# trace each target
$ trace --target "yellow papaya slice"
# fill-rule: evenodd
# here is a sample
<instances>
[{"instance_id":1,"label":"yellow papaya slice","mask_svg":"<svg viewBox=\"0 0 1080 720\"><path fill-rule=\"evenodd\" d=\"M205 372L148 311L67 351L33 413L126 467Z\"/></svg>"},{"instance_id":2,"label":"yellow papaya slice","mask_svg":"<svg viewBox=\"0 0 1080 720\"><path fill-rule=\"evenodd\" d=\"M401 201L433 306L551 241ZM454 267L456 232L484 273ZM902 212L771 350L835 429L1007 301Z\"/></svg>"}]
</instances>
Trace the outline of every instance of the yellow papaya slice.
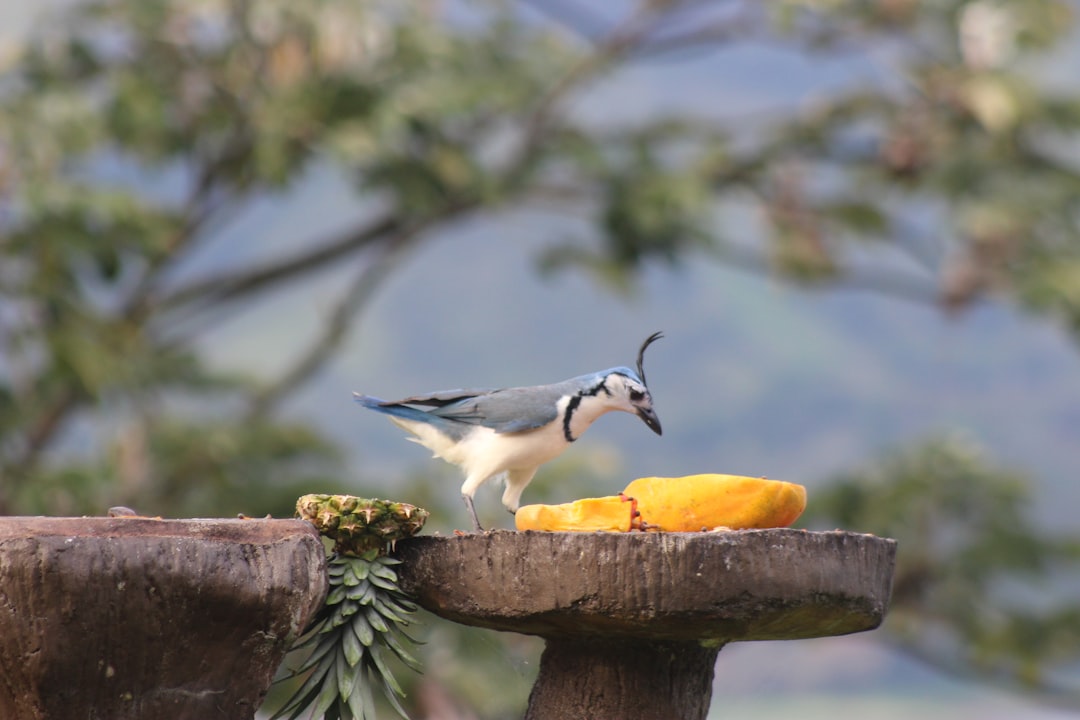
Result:
<instances>
[{"instance_id":1,"label":"yellow papaya slice","mask_svg":"<svg viewBox=\"0 0 1080 720\"><path fill-rule=\"evenodd\" d=\"M570 503L555 505L534 504L520 507L515 514L515 523L517 530L567 531L593 532L598 531L627 532L631 529L635 510L634 503L620 496L581 499Z\"/></svg>"},{"instance_id":2,"label":"yellow papaya slice","mask_svg":"<svg viewBox=\"0 0 1080 720\"><path fill-rule=\"evenodd\" d=\"M718 474L701 474L674 478L647 477L635 480L626 487L624 494L636 499L640 514L641 528L646 530L691 532L721 528L735 529L787 527L801 515L806 506L806 492L803 486L788 482L759 478Z\"/></svg>"}]
</instances>

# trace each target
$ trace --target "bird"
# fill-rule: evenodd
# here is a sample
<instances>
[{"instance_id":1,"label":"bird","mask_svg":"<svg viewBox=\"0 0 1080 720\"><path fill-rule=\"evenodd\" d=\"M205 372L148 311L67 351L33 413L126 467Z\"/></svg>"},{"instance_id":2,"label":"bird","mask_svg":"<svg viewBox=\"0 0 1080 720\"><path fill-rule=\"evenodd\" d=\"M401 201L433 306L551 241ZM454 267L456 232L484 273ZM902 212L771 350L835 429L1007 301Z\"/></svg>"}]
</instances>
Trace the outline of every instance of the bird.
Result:
<instances>
[{"instance_id":1,"label":"bird","mask_svg":"<svg viewBox=\"0 0 1080 720\"><path fill-rule=\"evenodd\" d=\"M636 414L657 436L663 433L645 378L643 359L646 348L664 335L656 331L645 340L638 353L636 371L624 365L550 384L496 389L461 389L421 394L390 402L355 392L354 400L364 407L389 416L391 421L414 436L409 438L432 451L435 456L459 467L466 475L460 491L476 532L483 532L474 505L474 494L484 482L505 475L505 488L501 502L513 514L519 508L521 495L541 465L563 453L598 417L613 410Z\"/></svg>"}]
</instances>

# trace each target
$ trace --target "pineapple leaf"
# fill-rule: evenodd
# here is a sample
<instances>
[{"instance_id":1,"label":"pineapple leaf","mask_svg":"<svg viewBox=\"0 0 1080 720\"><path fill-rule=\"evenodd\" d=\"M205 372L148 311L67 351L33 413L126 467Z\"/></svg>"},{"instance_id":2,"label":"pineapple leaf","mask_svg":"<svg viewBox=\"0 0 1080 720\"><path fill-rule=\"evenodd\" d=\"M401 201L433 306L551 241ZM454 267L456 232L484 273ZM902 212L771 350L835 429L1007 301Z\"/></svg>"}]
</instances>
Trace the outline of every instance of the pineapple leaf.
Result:
<instances>
[{"instance_id":1,"label":"pineapple leaf","mask_svg":"<svg viewBox=\"0 0 1080 720\"><path fill-rule=\"evenodd\" d=\"M366 619L373 629L380 633L386 633L389 629L389 627L384 619L375 608L371 606L366 606L365 611Z\"/></svg>"},{"instance_id":2,"label":"pineapple leaf","mask_svg":"<svg viewBox=\"0 0 1080 720\"><path fill-rule=\"evenodd\" d=\"M345 622L346 603L342 603L334 606L332 611L326 622L320 630L321 633L332 633L339 626Z\"/></svg>"},{"instance_id":3,"label":"pineapple leaf","mask_svg":"<svg viewBox=\"0 0 1080 720\"><path fill-rule=\"evenodd\" d=\"M338 699L338 684L333 678L322 684L311 714L312 717L324 717L328 710ZM336 670L337 660L335 659L334 665Z\"/></svg>"},{"instance_id":4,"label":"pineapple leaf","mask_svg":"<svg viewBox=\"0 0 1080 720\"><path fill-rule=\"evenodd\" d=\"M392 598L398 609L405 614L414 614L419 610L419 606L410 600L405 595L401 595Z\"/></svg>"},{"instance_id":5,"label":"pineapple leaf","mask_svg":"<svg viewBox=\"0 0 1080 720\"><path fill-rule=\"evenodd\" d=\"M365 645L361 643L355 632L351 629L356 623L350 623L350 630L341 633L342 648L346 659L351 667L356 667L363 657Z\"/></svg>"},{"instance_id":6,"label":"pineapple leaf","mask_svg":"<svg viewBox=\"0 0 1080 720\"><path fill-rule=\"evenodd\" d=\"M408 719L408 715L395 694L389 691L385 684L382 688L384 696L385 696L395 711L403 718Z\"/></svg>"},{"instance_id":7,"label":"pineapple leaf","mask_svg":"<svg viewBox=\"0 0 1080 720\"><path fill-rule=\"evenodd\" d=\"M360 602L360 604L369 604L374 595L372 585L367 579L354 586L347 588L344 585L339 588L344 590L347 597L351 600ZM364 602L366 597L369 602Z\"/></svg>"},{"instance_id":8,"label":"pineapple leaf","mask_svg":"<svg viewBox=\"0 0 1080 720\"><path fill-rule=\"evenodd\" d=\"M398 633L412 644L418 646L423 645L426 643L413 637L403 628L405 627L399 625L396 629Z\"/></svg>"},{"instance_id":9,"label":"pineapple leaf","mask_svg":"<svg viewBox=\"0 0 1080 720\"><path fill-rule=\"evenodd\" d=\"M393 676L382 655L382 647L378 644L374 644L370 649L370 656L377 668L385 687L392 689L393 694L403 698L406 695L400 685Z\"/></svg>"},{"instance_id":10,"label":"pineapple leaf","mask_svg":"<svg viewBox=\"0 0 1080 720\"><path fill-rule=\"evenodd\" d=\"M319 643L320 635L306 630L290 649L290 651L294 652L316 647Z\"/></svg>"},{"instance_id":11,"label":"pineapple leaf","mask_svg":"<svg viewBox=\"0 0 1080 720\"><path fill-rule=\"evenodd\" d=\"M371 574L396 585L398 580L397 573L391 568L380 562L375 562L370 567Z\"/></svg>"},{"instance_id":12,"label":"pineapple leaf","mask_svg":"<svg viewBox=\"0 0 1080 720\"><path fill-rule=\"evenodd\" d=\"M349 564L349 573L345 576L356 581L351 583L346 579L346 584L356 584L366 579L370 571L370 564L363 562L358 562Z\"/></svg>"},{"instance_id":13,"label":"pineapple leaf","mask_svg":"<svg viewBox=\"0 0 1080 720\"><path fill-rule=\"evenodd\" d=\"M383 617L388 618L399 624L408 624L408 620L399 615L391 605L385 602L377 595L374 599L372 605L379 613Z\"/></svg>"},{"instance_id":14,"label":"pineapple leaf","mask_svg":"<svg viewBox=\"0 0 1080 720\"><path fill-rule=\"evenodd\" d=\"M331 668L328 662L316 668L303 684L286 702L279 711L272 716L271 720L277 720L286 716L290 711L289 720L295 720L303 711L317 696L323 680Z\"/></svg>"},{"instance_id":15,"label":"pineapple leaf","mask_svg":"<svg viewBox=\"0 0 1080 720\"><path fill-rule=\"evenodd\" d=\"M377 574L373 571L368 578L372 585L384 590L397 590L396 577L395 573L395 579L389 580Z\"/></svg>"},{"instance_id":16,"label":"pineapple leaf","mask_svg":"<svg viewBox=\"0 0 1080 720\"><path fill-rule=\"evenodd\" d=\"M295 671L294 675L298 675L315 666L326 657L328 653L334 649L336 645L336 639L331 635L323 635L320 642L301 666Z\"/></svg>"},{"instance_id":17,"label":"pineapple leaf","mask_svg":"<svg viewBox=\"0 0 1080 720\"><path fill-rule=\"evenodd\" d=\"M375 634L373 629L367 620L365 614L357 614L350 625L351 630L361 644L366 647L371 645L374 640Z\"/></svg>"},{"instance_id":18,"label":"pineapple leaf","mask_svg":"<svg viewBox=\"0 0 1080 720\"><path fill-rule=\"evenodd\" d=\"M422 673L422 664L411 653L406 650L404 646L396 636L396 632L389 632L381 636L385 643L406 666L418 673Z\"/></svg>"},{"instance_id":19,"label":"pineapple leaf","mask_svg":"<svg viewBox=\"0 0 1080 720\"><path fill-rule=\"evenodd\" d=\"M370 605L373 601L375 595L378 591L376 587L369 582L364 584L364 591L362 595L354 600L360 605Z\"/></svg>"},{"instance_id":20,"label":"pineapple leaf","mask_svg":"<svg viewBox=\"0 0 1080 720\"><path fill-rule=\"evenodd\" d=\"M417 612L418 607L404 596L390 593L386 593L379 596L379 600L400 615L412 615ZM403 623L408 624L409 620L404 620Z\"/></svg>"},{"instance_id":21,"label":"pineapple leaf","mask_svg":"<svg viewBox=\"0 0 1080 720\"><path fill-rule=\"evenodd\" d=\"M346 585L339 585L332 590L328 595L325 602L329 605L334 605L340 603L346 596Z\"/></svg>"},{"instance_id":22,"label":"pineapple leaf","mask_svg":"<svg viewBox=\"0 0 1080 720\"><path fill-rule=\"evenodd\" d=\"M350 660L348 651L343 644L342 650L335 662L336 678L338 690L338 694L342 701L347 701L353 691L356 678L356 673L354 669L356 663ZM352 633L343 633L343 637L348 637ZM357 657L357 662L361 659Z\"/></svg>"},{"instance_id":23,"label":"pineapple leaf","mask_svg":"<svg viewBox=\"0 0 1080 720\"><path fill-rule=\"evenodd\" d=\"M374 706L374 698L372 692L372 679L370 670L365 669L361 671L362 675L359 679L357 691L352 694L348 700L348 706L354 716L359 720L365 720L370 716L374 720L373 710Z\"/></svg>"}]
</instances>

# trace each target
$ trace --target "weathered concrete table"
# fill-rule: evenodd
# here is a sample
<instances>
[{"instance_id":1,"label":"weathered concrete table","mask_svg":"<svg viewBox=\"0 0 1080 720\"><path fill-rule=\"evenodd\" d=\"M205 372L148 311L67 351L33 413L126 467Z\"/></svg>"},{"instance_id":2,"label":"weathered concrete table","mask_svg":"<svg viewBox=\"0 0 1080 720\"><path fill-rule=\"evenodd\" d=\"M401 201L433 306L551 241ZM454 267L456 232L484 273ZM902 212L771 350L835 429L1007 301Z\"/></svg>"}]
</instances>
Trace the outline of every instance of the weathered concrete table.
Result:
<instances>
[{"instance_id":1,"label":"weathered concrete table","mask_svg":"<svg viewBox=\"0 0 1080 720\"><path fill-rule=\"evenodd\" d=\"M650 534L513 533L414 538L398 543L402 584L426 608L447 619L479 626L542 636L547 642L526 717L530 720L683 720L706 717L716 654L725 643L738 640L807 638L856 632L877 627L886 611L895 556L894 541L853 533L764 530L728 533ZM172 720L252 717L289 644L322 603L327 584L323 544L310 524L292 520L158 520L138 518L0 518L0 718L7 720L60 720L73 717Z\"/></svg>"},{"instance_id":2,"label":"weathered concrete table","mask_svg":"<svg viewBox=\"0 0 1080 720\"><path fill-rule=\"evenodd\" d=\"M111 720L236 720L253 717L287 648L321 604L326 591L325 550L313 526L298 520L159 520L143 518L62 518L0 517L0 718L7 720L66 720L70 718L107 718Z\"/></svg>"},{"instance_id":3,"label":"weathered concrete table","mask_svg":"<svg viewBox=\"0 0 1080 720\"><path fill-rule=\"evenodd\" d=\"M895 559L896 542L864 534L775 529L716 533L552 533L499 531L476 535L413 538L398 544L402 585L425 608L442 617L470 625L542 636L546 641L538 678L530 697L526 720L688 720L707 716L715 661L719 648L731 641L795 639L848 634L878 627L887 609Z\"/></svg>"}]
</instances>

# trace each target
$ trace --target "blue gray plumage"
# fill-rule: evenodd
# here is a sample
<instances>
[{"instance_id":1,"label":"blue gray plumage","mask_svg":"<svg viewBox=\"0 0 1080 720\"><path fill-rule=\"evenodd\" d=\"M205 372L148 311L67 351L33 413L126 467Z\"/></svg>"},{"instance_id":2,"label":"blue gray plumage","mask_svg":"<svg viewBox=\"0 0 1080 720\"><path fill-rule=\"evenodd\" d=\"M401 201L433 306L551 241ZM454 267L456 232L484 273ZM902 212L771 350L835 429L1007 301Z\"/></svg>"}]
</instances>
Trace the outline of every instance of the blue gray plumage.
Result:
<instances>
[{"instance_id":1,"label":"blue gray plumage","mask_svg":"<svg viewBox=\"0 0 1080 720\"><path fill-rule=\"evenodd\" d=\"M637 370L622 366L546 385L497 389L468 389L441 391L390 401L356 393L353 398L361 405L389 416L393 422L414 435L413 439L465 472L462 494L476 530L481 530L473 503L475 490L490 478L506 474L506 485L502 503L513 513L518 508L521 493L534 476L537 468L569 447L597 417L614 409L637 414L658 436L662 432L644 376L643 355L646 348L663 335L656 332L645 341L638 352Z\"/></svg>"}]
</instances>

